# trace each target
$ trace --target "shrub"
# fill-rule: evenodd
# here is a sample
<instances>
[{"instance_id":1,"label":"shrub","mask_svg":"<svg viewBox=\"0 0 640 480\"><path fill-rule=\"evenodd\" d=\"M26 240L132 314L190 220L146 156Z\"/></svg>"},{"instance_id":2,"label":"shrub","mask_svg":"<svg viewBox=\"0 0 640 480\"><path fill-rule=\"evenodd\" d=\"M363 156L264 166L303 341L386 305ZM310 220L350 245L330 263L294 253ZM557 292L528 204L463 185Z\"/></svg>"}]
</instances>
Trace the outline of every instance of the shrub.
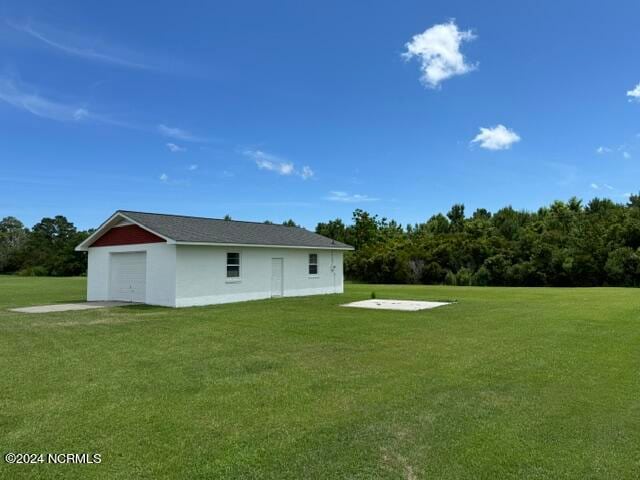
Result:
<instances>
[{"instance_id":1,"label":"shrub","mask_svg":"<svg viewBox=\"0 0 640 480\"><path fill-rule=\"evenodd\" d=\"M506 283L507 273L511 263L505 255L501 254L498 254L486 259L483 264L489 273L489 280L488 284L495 285L503 285Z\"/></svg>"},{"instance_id":2,"label":"shrub","mask_svg":"<svg viewBox=\"0 0 640 480\"><path fill-rule=\"evenodd\" d=\"M457 272L456 277L456 284L459 286L467 286L471 284L471 278L472 274L471 270L465 267L463 267Z\"/></svg>"},{"instance_id":3,"label":"shrub","mask_svg":"<svg viewBox=\"0 0 640 480\"><path fill-rule=\"evenodd\" d=\"M24 268L18 272L18 275L23 276L45 276L50 275L48 271L45 267L41 266L32 266Z\"/></svg>"},{"instance_id":4,"label":"shrub","mask_svg":"<svg viewBox=\"0 0 640 480\"><path fill-rule=\"evenodd\" d=\"M471 284L477 286L485 286L489 285L491 278L490 274L487 268L483 264L476 272L471 278Z\"/></svg>"},{"instance_id":5,"label":"shrub","mask_svg":"<svg viewBox=\"0 0 640 480\"><path fill-rule=\"evenodd\" d=\"M425 264L424 260L417 258L412 258L406 261L406 272L405 283L415 284L419 282L423 277L424 270Z\"/></svg>"},{"instance_id":6,"label":"shrub","mask_svg":"<svg viewBox=\"0 0 640 480\"><path fill-rule=\"evenodd\" d=\"M456 285L456 276L452 271L448 270L446 274L444 279L444 283L447 285Z\"/></svg>"},{"instance_id":7,"label":"shrub","mask_svg":"<svg viewBox=\"0 0 640 480\"><path fill-rule=\"evenodd\" d=\"M445 272L443 268L436 262L431 262L423 268L422 273L422 283L429 284L438 284L442 283Z\"/></svg>"}]
</instances>

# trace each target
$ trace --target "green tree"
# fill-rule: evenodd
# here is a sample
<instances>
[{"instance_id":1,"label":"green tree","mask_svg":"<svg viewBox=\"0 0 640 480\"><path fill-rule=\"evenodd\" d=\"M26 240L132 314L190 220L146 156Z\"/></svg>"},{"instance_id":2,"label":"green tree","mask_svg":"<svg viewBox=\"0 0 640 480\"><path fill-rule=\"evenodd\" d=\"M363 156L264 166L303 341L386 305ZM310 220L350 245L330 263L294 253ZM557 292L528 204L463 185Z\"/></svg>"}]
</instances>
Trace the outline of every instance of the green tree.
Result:
<instances>
[{"instance_id":1,"label":"green tree","mask_svg":"<svg viewBox=\"0 0 640 480\"><path fill-rule=\"evenodd\" d=\"M372 216L369 213L359 209L356 209L353 214L353 224L350 229L351 233L352 245L357 248L361 248L377 240L379 224L378 218L376 215Z\"/></svg>"},{"instance_id":2,"label":"green tree","mask_svg":"<svg viewBox=\"0 0 640 480\"><path fill-rule=\"evenodd\" d=\"M609 281L612 285L629 286L636 285L638 280L638 272L639 262L638 253L629 247L620 247L610 252L605 267L605 271L607 272Z\"/></svg>"},{"instance_id":3,"label":"green tree","mask_svg":"<svg viewBox=\"0 0 640 480\"><path fill-rule=\"evenodd\" d=\"M37 272L55 276L78 275L86 272L86 259L84 253L75 251L75 247L87 236L87 232L78 232L74 225L63 216L59 215L53 218L44 218L34 226L25 245L26 254L23 269L34 271L37 266Z\"/></svg>"},{"instance_id":4,"label":"green tree","mask_svg":"<svg viewBox=\"0 0 640 480\"><path fill-rule=\"evenodd\" d=\"M425 226L421 229L431 234L436 235L443 235L449 233L449 220L443 214L438 214L431 217L427 222Z\"/></svg>"},{"instance_id":5,"label":"green tree","mask_svg":"<svg viewBox=\"0 0 640 480\"><path fill-rule=\"evenodd\" d=\"M465 209L463 204L454 204L446 215L449 220L450 230L453 232L461 232L464 228L465 215L464 212Z\"/></svg>"},{"instance_id":6,"label":"green tree","mask_svg":"<svg viewBox=\"0 0 640 480\"><path fill-rule=\"evenodd\" d=\"M21 267L24 252L23 251L29 232L24 226L22 222L14 217L11 216L3 218L0 222L0 273L10 273L18 271Z\"/></svg>"},{"instance_id":7,"label":"green tree","mask_svg":"<svg viewBox=\"0 0 640 480\"><path fill-rule=\"evenodd\" d=\"M345 243L350 244L349 240L347 236L347 230L345 225L341 219L337 218L337 219L329 221L325 223L318 223L316 227L316 233L341 242Z\"/></svg>"}]
</instances>

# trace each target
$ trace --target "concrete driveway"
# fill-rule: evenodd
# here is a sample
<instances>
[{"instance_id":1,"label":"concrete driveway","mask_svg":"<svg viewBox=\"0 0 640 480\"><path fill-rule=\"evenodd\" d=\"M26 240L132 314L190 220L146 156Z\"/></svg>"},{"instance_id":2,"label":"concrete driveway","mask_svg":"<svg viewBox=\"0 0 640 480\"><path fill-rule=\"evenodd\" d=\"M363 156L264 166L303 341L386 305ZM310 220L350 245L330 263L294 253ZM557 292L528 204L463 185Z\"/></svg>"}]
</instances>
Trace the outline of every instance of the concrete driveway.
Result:
<instances>
[{"instance_id":1,"label":"concrete driveway","mask_svg":"<svg viewBox=\"0 0 640 480\"><path fill-rule=\"evenodd\" d=\"M48 313L69 311L86 310L121 306L133 304L129 302L105 301L94 301L92 302L71 303L65 304L58 304L37 306L16 308L9 309L10 311L24 313Z\"/></svg>"}]
</instances>

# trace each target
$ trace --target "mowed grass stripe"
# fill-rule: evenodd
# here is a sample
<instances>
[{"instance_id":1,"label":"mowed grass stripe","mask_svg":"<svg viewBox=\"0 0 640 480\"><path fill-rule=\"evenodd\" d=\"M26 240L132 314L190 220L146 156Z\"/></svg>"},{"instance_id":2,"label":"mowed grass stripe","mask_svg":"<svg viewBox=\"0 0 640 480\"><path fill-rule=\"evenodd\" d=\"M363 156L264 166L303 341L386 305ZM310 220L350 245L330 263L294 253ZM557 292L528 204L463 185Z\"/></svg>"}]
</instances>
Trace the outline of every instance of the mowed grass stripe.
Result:
<instances>
[{"instance_id":1,"label":"mowed grass stripe","mask_svg":"<svg viewBox=\"0 0 640 480\"><path fill-rule=\"evenodd\" d=\"M100 452L104 457L101 465L0 465L0 477L14 478L472 478L637 478L640 471L640 294L635 289L512 289L348 284L344 295L281 299L178 310L144 306L38 315L7 312L8 307L80 300L84 297L84 278L56 279L0 277L0 446L3 451L50 452ZM342 308L340 304L368 298L373 290L378 298L458 301L454 305L418 312L379 311Z\"/></svg>"}]
</instances>

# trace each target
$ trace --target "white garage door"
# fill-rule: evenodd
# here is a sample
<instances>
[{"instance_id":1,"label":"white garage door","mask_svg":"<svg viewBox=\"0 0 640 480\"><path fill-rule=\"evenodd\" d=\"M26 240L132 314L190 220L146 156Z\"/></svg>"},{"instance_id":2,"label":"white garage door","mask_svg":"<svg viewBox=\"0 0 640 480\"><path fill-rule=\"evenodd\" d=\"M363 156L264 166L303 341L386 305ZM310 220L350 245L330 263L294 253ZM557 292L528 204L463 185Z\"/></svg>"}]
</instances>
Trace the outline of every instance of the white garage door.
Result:
<instances>
[{"instance_id":1,"label":"white garage door","mask_svg":"<svg viewBox=\"0 0 640 480\"><path fill-rule=\"evenodd\" d=\"M133 252L131 253L111 253L111 260L110 297L112 300L138 302L144 303L146 296L146 252Z\"/></svg>"}]
</instances>

